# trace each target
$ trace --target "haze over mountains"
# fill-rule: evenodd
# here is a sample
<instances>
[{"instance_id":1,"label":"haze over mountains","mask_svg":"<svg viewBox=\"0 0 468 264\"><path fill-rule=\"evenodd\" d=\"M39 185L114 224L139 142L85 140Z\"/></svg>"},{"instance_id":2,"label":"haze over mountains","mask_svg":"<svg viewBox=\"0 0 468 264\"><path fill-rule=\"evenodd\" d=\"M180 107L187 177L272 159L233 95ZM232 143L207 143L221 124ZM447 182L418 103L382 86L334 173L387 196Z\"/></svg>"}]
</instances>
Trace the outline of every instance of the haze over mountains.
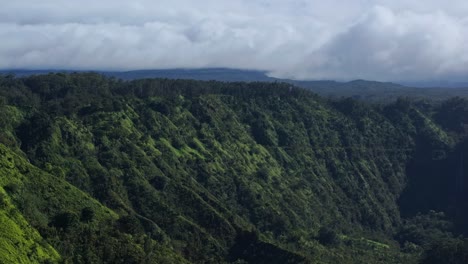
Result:
<instances>
[{"instance_id":1,"label":"haze over mountains","mask_svg":"<svg viewBox=\"0 0 468 264\"><path fill-rule=\"evenodd\" d=\"M229 81L281 81L303 83L334 82L331 80L302 80L282 79L269 76L267 71L249 70L221 68L202 68L198 69L168 69L146 70L118 71L95 71L106 75L128 80L146 78L159 78L182 79L206 80ZM409 87L430 88L468 88L468 82L458 81L394 81L393 83ZM87 70L75 71L77 70L53 70L49 69L39 70L27 70L15 69L7 70L0 70L0 72L5 74L9 73L21 76L25 76L37 74L46 74L52 72L87 72ZM337 83L347 83L345 82L334 81Z\"/></svg>"},{"instance_id":2,"label":"haze over mountains","mask_svg":"<svg viewBox=\"0 0 468 264\"><path fill-rule=\"evenodd\" d=\"M441 100L457 96L468 97L468 83L462 82L435 81L433 82L403 82L400 84L388 82L378 82L374 81L358 80L346 82L341 82L329 80L319 81L303 81L287 79L281 79L268 76L267 71L246 70L219 68L208 68L204 69L173 69L151 70L119 71L114 72L110 71L104 71L98 72L105 75L114 77L125 80L131 80L147 78L163 78L176 79L211 80L231 82L285 82L290 83L296 86L308 89L322 96L335 98L348 97L369 101L383 102L396 99L400 97ZM19 76L26 76L38 74L46 74L52 72L76 72L71 70L0 70L0 72L5 74L10 73Z\"/></svg>"},{"instance_id":3,"label":"haze over mountains","mask_svg":"<svg viewBox=\"0 0 468 264\"><path fill-rule=\"evenodd\" d=\"M345 1L293 0L289 1L275 0L251 0L225 1L201 0L196 3L188 0L161 0L156 3L149 0L104 0L100 1L84 0L79 2L52 0L40 1L16 0L4 2L0 11L0 69L91 69L100 70L113 69L118 70L184 68L216 68L220 67L265 70L277 78L343 80L363 79L385 81L466 80L468 66L467 27L468 6L465 0L452 0L449 4L439 0L415 1L357 0Z\"/></svg>"}]
</instances>

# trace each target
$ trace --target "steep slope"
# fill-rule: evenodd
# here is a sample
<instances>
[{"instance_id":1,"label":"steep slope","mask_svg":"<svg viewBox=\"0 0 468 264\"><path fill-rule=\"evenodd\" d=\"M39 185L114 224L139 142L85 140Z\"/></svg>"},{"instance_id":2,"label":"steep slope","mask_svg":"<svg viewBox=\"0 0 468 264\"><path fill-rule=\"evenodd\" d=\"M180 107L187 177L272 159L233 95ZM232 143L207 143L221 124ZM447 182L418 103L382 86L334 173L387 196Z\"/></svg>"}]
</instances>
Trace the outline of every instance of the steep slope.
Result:
<instances>
[{"instance_id":1,"label":"steep slope","mask_svg":"<svg viewBox=\"0 0 468 264\"><path fill-rule=\"evenodd\" d=\"M172 263L176 261L182 263L183 259L177 256L168 248L145 236L138 238L130 236L118 230L118 226L123 223L126 218L121 218L115 213L68 183L31 165L21 157L0 144L0 191L1 203L0 218L2 222L0 229L0 263L53 263L65 261L76 263L141 263L147 254L143 250L143 244L160 255L152 255L153 262L146 263L158 263L162 260ZM78 256L70 256L70 252L76 252ZM61 257L56 251L63 253Z\"/></svg>"},{"instance_id":2,"label":"steep slope","mask_svg":"<svg viewBox=\"0 0 468 264\"><path fill-rule=\"evenodd\" d=\"M63 258L75 262L103 261L133 263L153 261L209 263L235 262L264 263L338 262L343 263L414 263L422 250L417 245L403 252L395 238L406 222L400 215L401 196L413 172L428 162L425 155L441 150L452 151L460 138L442 129L432 118L432 110L402 100L384 107L371 106L351 100L330 102L288 84L199 82L195 81L145 80L125 82L92 74L55 74L18 79L4 76L0 83L2 118L0 141L8 147L3 149L19 160L13 172L5 172L3 176L8 195L24 217ZM414 205L415 209L424 213L431 209L443 210L443 207ZM404 245L410 238L402 236L397 239Z\"/></svg>"},{"instance_id":3,"label":"steep slope","mask_svg":"<svg viewBox=\"0 0 468 264\"><path fill-rule=\"evenodd\" d=\"M0 189L0 203L1 208L0 213L0 261L3 263L43 263L47 261L52 262L56 262L60 257L56 250L52 248L28 222L24 218L10 201L7 195L3 189Z\"/></svg>"}]
</instances>

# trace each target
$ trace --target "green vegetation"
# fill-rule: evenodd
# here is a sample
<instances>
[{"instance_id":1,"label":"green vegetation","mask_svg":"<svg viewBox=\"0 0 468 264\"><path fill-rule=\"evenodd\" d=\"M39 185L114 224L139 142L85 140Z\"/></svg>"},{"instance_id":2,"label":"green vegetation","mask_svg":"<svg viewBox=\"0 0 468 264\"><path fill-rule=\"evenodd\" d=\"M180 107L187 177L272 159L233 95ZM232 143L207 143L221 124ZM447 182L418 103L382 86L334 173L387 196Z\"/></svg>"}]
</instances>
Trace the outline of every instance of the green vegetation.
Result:
<instances>
[{"instance_id":1,"label":"green vegetation","mask_svg":"<svg viewBox=\"0 0 468 264\"><path fill-rule=\"evenodd\" d=\"M454 259L465 257L463 235L466 231L467 207L463 171L467 159L464 124L468 102L460 98L441 103L414 102L402 99L388 105L370 105L350 99L327 101L307 91L279 83L231 83L157 79L122 81L92 73L59 74L18 78L0 75L0 190L2 206L0 216L11 239L0 239L0 261L11 262L13 256L24 262L96 263L415 263L437 259L447 253L446 248L456 246L459 250ZM438 246L440 255L429 255L430 250ZM12 242L22 246L12 251Z\"/></svg>"},{"instance_id":2,"label":"green vegetation","mask_svg":"<svg viewBox=\"0 0 468 264\"><path fill-rule=\"evenodd\" d=\"M0 255L3 263L43 263L47 261L54 262L59 259L59 254L45 241L43 239L36 230L32 228L12 204L3 190L0 193L0 204L1 208L0 213L0 237L2 238L0 241Z\"/></svg>"}]
</instances>

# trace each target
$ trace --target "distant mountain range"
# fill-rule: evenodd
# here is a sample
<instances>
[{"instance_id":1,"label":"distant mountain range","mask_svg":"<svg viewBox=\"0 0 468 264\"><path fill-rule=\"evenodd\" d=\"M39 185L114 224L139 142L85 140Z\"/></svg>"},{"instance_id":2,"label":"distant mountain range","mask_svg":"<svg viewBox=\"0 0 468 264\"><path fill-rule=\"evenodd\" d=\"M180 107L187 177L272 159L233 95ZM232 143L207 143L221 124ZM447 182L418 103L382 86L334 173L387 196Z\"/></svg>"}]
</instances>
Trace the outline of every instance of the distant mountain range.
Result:
<instances>
[{"instance_id":1,"label":"distant mountain range","mask_svg":"<svg viewBox=\"0 0 468 264\"><path fill-rule=\"evenodd\" d=\"M268 76L266 71L232 69L220 68L208 68L204 69L171 69L149 70L123 71L96 71L104 75L114 77L125 80L152 78L187 79L201 80L205 81L212 80L230 82L286 82L312 91L322 96L335 98L346 97L350 97L361 100L372 101L387 101L402 97L441 100L456 96L464 97L468 97L468 83L443 81L434 82L430 81L412 82L402 82L398 83L369 81L365 80L356 80L348 82L341 82L328 80L318 81L304 81L276 78ZM45 74L52 72L59 72L68 73L85 71L63 70L1 70L0 74L13 74L17 76L23 76Z\"/></svg>"},{"instance_id":2,"label":"distant mountain range","mask_svg":"<svg viewBox=\"0 0 468 264\"><path fill-rule=\"evenodd\" d=\"M218 68L209 68L205 69L171 69L149 70L121 71L94 71L102 74L126 80L142 79L147 78L158 78L181 79L207 80L227 81L231 82L238 81L244 81L248 82L257 81L272 81L279 80L268 76L265 71L245 70ZM46 74L52 72L61 72L65 73L78 72L85 72L87 71L64 70L2 70L0 73L10 73L19 76L24 76L42 74Z\"/></svg>"}]
</instances>

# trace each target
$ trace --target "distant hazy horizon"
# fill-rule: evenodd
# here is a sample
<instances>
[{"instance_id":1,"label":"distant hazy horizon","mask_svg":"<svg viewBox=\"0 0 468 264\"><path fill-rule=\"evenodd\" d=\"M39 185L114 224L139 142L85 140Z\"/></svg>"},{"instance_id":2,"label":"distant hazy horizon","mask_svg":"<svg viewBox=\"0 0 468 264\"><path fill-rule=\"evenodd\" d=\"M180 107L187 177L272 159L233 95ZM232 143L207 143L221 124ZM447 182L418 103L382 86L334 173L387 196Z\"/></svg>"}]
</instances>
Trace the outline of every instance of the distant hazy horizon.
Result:
<instances>
[{"instance_id":1,"label":"distant hazy horizon","mask_svg":"<svg viewBox=\"0 0 468 264\"><path fill-rule=\"evenodd\" d=\"M269 75L277 78L350 80L355 79L414 82L429 80L468 80L468 2L459 0L444 2L435 0L423 1L390 1L378 0L330 1L304 0L282 1L277 0L231 1L204 0L195 2L186 0L136 1L98 1L19 0L3 2L0 12L0 69L84 69L120 71L144 69L199 68L227 68L265 70Z\"/></svg>"},{"instance_id":2,"label":"distant hazy horizon","mask_svg":"<svg viewBox=\"0 0 468 264\"><path fill-rule=\"evenodd\" d=\"M141 76L145 78L178 78L182 77L187 79L210 80L249 81L262 81L287 80L303 82L320 82L327 81L344 83L361 80L372 82L377 80L353 79L346 80L330 79L308 79L278 78L269 75L267 71L263 70L247 69L221 68L183 68L161 69L150 69L128 70L115 71L109 70L79 69L42 69L0 69L0 74L11 73L21 76L36 74L45 74L51 72L94 72L106 74L112 76L119 77L132 76L127 79L134 79L141 78L133 76ZM409 81L393 80L388 82L410 87L423 87L428 88L432 87L453 88L468 88L468 81L460 80L427 80ZM216 78L216 75L222 75L223 78Z\"/></svg>"}]
</instances>

